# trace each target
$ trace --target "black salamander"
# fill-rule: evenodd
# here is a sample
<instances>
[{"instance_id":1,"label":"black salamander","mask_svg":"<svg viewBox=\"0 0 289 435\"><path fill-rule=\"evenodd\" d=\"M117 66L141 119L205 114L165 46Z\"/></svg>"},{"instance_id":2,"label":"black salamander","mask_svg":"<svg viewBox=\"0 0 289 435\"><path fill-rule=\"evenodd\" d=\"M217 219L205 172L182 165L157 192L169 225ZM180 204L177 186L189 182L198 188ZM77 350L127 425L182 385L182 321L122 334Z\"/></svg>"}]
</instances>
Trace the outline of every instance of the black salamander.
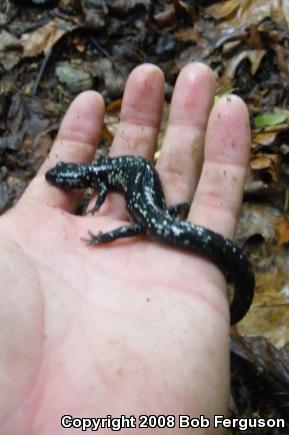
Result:
<instances>
[{"instance_id":1,"label":"black salamander","mask_svg":"<svg viewBox=\"0 0 289 435\"><path fill-rule=\"evenodd\" d=\"M87 243L94 245L111 242L119 238L134 236L146 233L154 239L168 245L174 246L183 250L202 255L210 260L218 266L226 276L229 275L233 281L235 290L230 308L231 324L238 322L247 312L252 302L255 282L252 268L247 258L239 247L230 240L204 227L192 224L188 221L177 219L180 214L188 214L189 207L187 203L178 204L168 208L166 207L164 194L158 174L150 162L142 158L133 156L125 156L112 158L107 157L91 164L83 164L59 162L56 166L46 173L46 180L53 185L65 188L84 188L91 187L98 190L98 195L95 205L91 211L97 211L103 203L109 188L114 188L124 192L128 212L132 223L109 232L96 234L89 232L90 238Z\"/></svg>"}]
</instances>

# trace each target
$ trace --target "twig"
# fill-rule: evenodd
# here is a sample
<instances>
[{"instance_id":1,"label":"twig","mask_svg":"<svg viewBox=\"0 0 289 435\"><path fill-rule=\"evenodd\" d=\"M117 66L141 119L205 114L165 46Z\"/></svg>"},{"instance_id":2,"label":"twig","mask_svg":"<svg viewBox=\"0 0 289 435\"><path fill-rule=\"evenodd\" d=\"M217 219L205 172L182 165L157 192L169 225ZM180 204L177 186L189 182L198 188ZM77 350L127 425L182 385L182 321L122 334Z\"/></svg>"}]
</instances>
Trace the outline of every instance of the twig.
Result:
<instances>
[{"instance_id":1,"label":"twig","mask_svg":"<svg viewBox=\"0 0 289 435\"><path fill-rule=\"evenodd\" d=\"M35 96L41 79L42 79L43 74L49 59L52 53L52 48L50 48L47 52L43 60L41 65L36 79L32 90L32 95Z\"/></svg>"},{"instance_id":2,"label":"twig","mask_svg":"<svg viewBox=\"0 0 289 435\"><path fill-rule=\"evenodd\" d=\"M123 73L119 67L116 64L114 60L108 52L104 49L103 48L93 36L90 36L89 39L101 54L102 54L111 61L113 68L115 68L121 75L123 78Z\"/></svg>"},{"instance_id":3,"label":"twig","mask_svg":"<svg viewBox=\"0 0 289 435\"><path fill-rule=\"evenodd\" d=\"M289 191L287 188L285 191L285 198L284 207L284 211L286 214L288 210L289 200Z\"/></svg>"}]
</instances>

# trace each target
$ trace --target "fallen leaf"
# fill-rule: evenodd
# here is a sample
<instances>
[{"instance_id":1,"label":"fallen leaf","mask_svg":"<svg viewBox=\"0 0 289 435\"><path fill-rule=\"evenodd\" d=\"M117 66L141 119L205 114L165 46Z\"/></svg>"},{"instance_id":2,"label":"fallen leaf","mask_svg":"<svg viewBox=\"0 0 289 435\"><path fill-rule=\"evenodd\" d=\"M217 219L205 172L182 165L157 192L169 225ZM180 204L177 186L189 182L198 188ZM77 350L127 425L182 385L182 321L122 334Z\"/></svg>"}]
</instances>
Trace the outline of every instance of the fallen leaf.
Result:
<instances>
[{"instance_id":1,"label":"fallen leaf","mask_svg":"<svg viewBox=\"0 0 289 435\"><path fill-rule=\"evenodd\" d=\"M239 244L244 245L247 239L254 236L261 236L266 242L271 243L276 239L276 233L275 222L276 218L280 217L280 211L272 207L266 206L264 205L244 204L241 209L240 217L238 223L236 233L236 239Z\"/></svg>"},{"instance_id":2,"label":"fallen leaf","mask_svg":"<svg viewBox=\"0 0 289 435\"><path fill-rule=\"evenodd\" d=\"M122 102L122 98L120 98L118 99L113 101L108 105L106 109L108 113L110 113L119 112L121 108Z\"/></svg>"},{"instance_id":3,"label":"fallen leaf","mask_svg":"<svg viewBox=\"0 0 289 435\"><path fill-rule=\"evenodd\" d=\"M283 11L285 19L286 19L287 25L289 25L289 0L283 0L280 5Z\"/></svg>"},{"instance_id":4,"label":"fallen leaf","mask_svg":"<svg viewBox=\"0 0 289 435\"><path fill-rule=\"evenodd\" d=\"M20 40L24 50L23 55L24 58L29 57L33 57L37 55L42 53L46 53L61 39L64 34L73 30L76 26L61 19L57 17L54 18L45 25L39 28L32 32L23 34Z\"/></svg>"},{"instance_id":5,"label":"fallen leaf","mask_svg":"<svg viewBox=\"0 0 289 435\"><path fill-rule=\"evenodd\" d=\"M229 17L230 16L237 11L240 5L240 4L239 0L230 0L232 1L228 1L218 2L215 4L206 8L206 12L210 15L216 20L222 20Z\"/></svg>"},{"instance_id":6,"label":"fallen leaf","mask_svg":"<svg viewBox=\"0 0 289 435\"><path fill-rule=\"evenodd\" d=\"M225 74L228 78L232 80L235 76L236 71L240 64L244 59L249 59L249 60L251 64L251 71L252 75L255 75L265 54L266 54L266 50L243 50L243 51L232 57L228 62L226 66Z\"/></svg>"},{"instance_id":7,"label":"fallen leaf","mask_svg":"<svg viewBox=\"0 0 289 435\"><path fill-rule=\"evenodd\" d=\"M121 12L128 12L137 6L143 6L147 9L150 5L152 0L107 0L106 2L108 7L109 7L113 10L115 10Z\"/></svg>"},{"instance_id":8,"label":"fallen leaf","mask_svg":"<svg viewBox=\"0 0 289 435\"><path fill-rule=\"evenodd\" d=\"M258 417L263 417L275 419L280 418L284 419L286 427L289 409L289 346L287 342L281 349L276 348L271 342L264 337L259 336L249 337L242 337L235 335L231 337L231 351L232 385L231 390L233 406L233 412L237 413L238 418L251 416ZM289 432L285 429L279 429L266 431L255 429L244 432L250 434L284 434ZM233 433L242 433L238 431Z\"/></svg>"},{"instance_id":9,"label":"fallen leaf","mask_svg":"<svg viewBox=\"0 0 289 435\"><path fill-rule=\"evenodd\" d=\"M280 22L283 20L283 12L280 6L280 1L278 0L226 0L206 8L206 12L210 14L215 20L222 21L221 24L224 27L231 27L235 28L245 26L247 27L253 24L258 24L266 18L271 18L275 21Z\"/></svg>"},{"instance_id":10,"label":"fallen leaf","mask_svg":"<svg viewBox=\"0 0 289 435\"><path fill-rule=\"evenodd\" d=\"M257 115L254 117L253 122L255 128L262 128L275 126L279 124L285 123L288 119L288 118L287 114L283 113L279 112L281 113L265 113Z\"/></svg>"},{"instance_id":11,"label":"fallen leaf","mask_svg":"<svg viewBox=\"0 0 289 435\"><path fill-rule=\"evenodd\" d=\"M20 41L16 37L4 30L2 30L0 34L0 62L6 70L10 70L18 63L21 58L22 48Z\"/></svg>"},{"instance_id":12,"label":"fallen leaf","mask_svg":"<svg viewBox=\"0 0 289 435\"><path fill-rule=\"evenodd\" d=\"M114 134L110 131L105 122L104 124L103 130L102 132L102 136L105 141L109 144L112 144L114 138Z\"/></svg>"},{"instance_id":13,"label":"fallen leaf","mask_svg":"<svg viewBox=\"0 0 289 435\"><path fill-rule=\"evenodd\" d=\"M276 154L260 154L262 153L254 155L250 158L250 167L254 170L259 170L257 171L265 170L269 173L273 181L277 181L278 179L278 170L279 156Z\"/></svg>"},{"instance_id":14,"label":"fallen leaf","mask_svg":"<svg viewBox=\"0 0 289 435\"><path fill-rule=\"evenodd\" d=\"M277 235L277 244L280 246L284 244L289 242L289 222L287 217L283 215L282 215L276 219L275 222L276 229Z\"/></svg>"},{"instance_id":15,"label":"fallen leaf","mask_svg":"<svg viewBox=\"0 0 289 435\"><path fill-rule=\"evenodd\" d=\"M256 146L260 145L264 146L268 146L273 144L276 138L277 134L277 132L263 132L263 131L255 134L253 133L252 141L253 147L253 149L257 147Z\"/></svg>"}]
</instances>

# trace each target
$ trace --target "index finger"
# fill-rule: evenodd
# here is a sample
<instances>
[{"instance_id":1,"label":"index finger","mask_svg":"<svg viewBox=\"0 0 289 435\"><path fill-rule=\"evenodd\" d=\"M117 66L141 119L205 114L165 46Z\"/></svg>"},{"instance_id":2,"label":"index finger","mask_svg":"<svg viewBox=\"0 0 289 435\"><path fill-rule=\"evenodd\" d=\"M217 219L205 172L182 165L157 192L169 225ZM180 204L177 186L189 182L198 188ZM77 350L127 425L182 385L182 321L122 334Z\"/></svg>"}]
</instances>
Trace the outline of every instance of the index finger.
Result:
<instances>
[{"instance_id":1,"label":"index finger","mask_svg":"<svg viewBox=\"0 0 289 435\"><path fill-rule=\"evenodd\" d=\"M54 166L60 160L68 162L90 162L94 155L102 131L104 115L104 104L102 96L94 91L87 91L80 94L71 104L61 124L58 135L51 149L49 155L28 187L21 198L19 204L35 202L40 203L44 203L70 211L74 209L82 194L78 191L71 191L68 193L60 189L55 188L47 183L44 177L47 170Z\"/></svg>"}]
</instances>

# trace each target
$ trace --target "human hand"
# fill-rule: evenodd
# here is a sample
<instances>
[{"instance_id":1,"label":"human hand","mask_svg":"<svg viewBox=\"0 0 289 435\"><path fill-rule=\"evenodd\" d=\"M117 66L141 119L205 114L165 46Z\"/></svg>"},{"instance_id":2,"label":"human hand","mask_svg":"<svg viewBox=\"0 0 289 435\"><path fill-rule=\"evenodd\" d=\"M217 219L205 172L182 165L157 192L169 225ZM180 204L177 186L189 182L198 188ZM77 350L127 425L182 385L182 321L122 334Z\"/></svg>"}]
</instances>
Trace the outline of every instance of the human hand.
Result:
<instances>
[{"instance_id":1,"label":"human hand","mask_svg":"<svg viewBox=\"0 0 289 435\"><path fill-rule=\"evenodd\" d=\"M53 435L71 432L60 427L61 416L92 417L151 414L173 415L186 414L194 417L226 414L229 385L229 317L225 281L219 270L208 261L198 256L171 249L142 237L116 241L110 245L89 247L81 240L89 229L95 233L115 228L127 221L123 197L112 193L97 214L83 217L72 215L83 193L56 189L44 180L44 173L59 160L85 162L92 160L100 135L103 122L104 105L100 95L91 91L82 94L74 100L63 121L57 138L48 158L16 206L0 218L0 344L0 435ZM241 201L248 158L249 126L247 109L242 101L234 96L221 98L213 107L214 79L211 70L201 64L190 64L183 69L176 84L171 106L169 123L161 153L156 166L162 181L168 204L193 200L189 216L191 222L205 226L232 238ZM142 65L133 71L128 80L123 101L121 119L111 150L111 156L133 154L153 159L162 109L164 81L161 71L153 65ZM215 433L215 428L199 429L194 433ZM176 428L165 432L185 433L186 429L179 429L176 416ZM142 433L148 430L137 428L133 433Z\"/></svg>"}]
</instances>

